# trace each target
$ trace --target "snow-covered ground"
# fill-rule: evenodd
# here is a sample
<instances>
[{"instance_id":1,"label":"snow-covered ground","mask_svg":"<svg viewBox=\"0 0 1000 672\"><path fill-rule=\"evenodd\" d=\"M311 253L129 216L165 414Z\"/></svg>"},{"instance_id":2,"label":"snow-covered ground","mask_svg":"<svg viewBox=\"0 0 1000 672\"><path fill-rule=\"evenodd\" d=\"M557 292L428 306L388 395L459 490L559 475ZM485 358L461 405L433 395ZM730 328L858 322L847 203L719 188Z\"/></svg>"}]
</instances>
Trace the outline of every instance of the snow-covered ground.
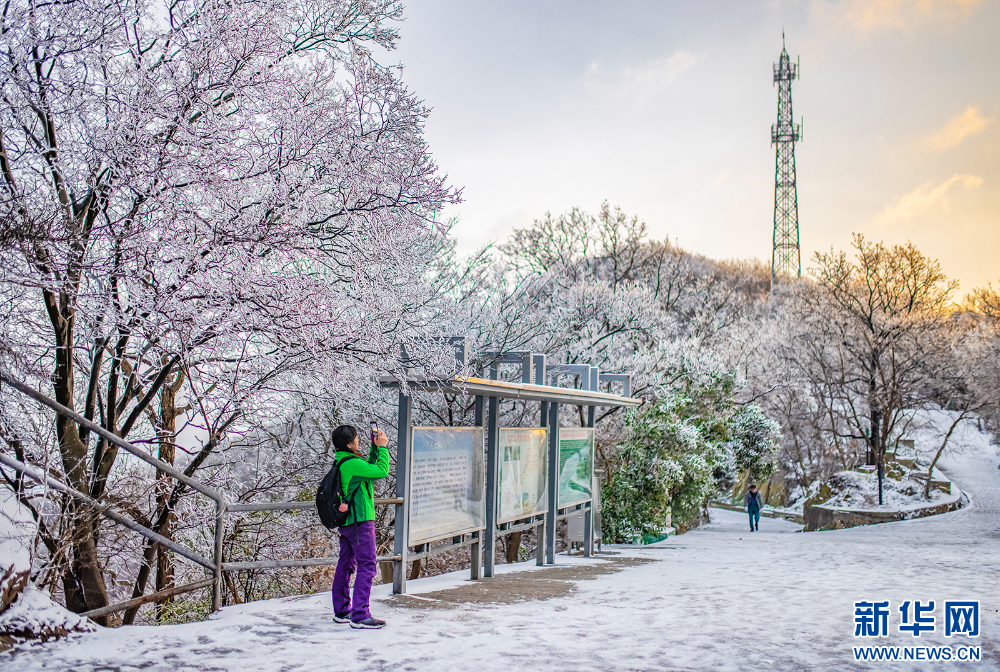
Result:
<instances>
[{"instance_id":1,"label":"snow-covered ground","mask_svg":"<svg viewBox=\"0 0 1000 672\"><path fill-rule=\"evenodd\" d=\"M799 527L784 520L762 519L760 532L750 534L744 514L713 509L712 524L649 547L620 547L617 551L653 561L580 582L569 596L510 604L465 604L453 609L392 607L387 585L377 587L373 611L390 622L382 631L359 631L332 623L328 594L228 607L211 622L176 626L119 628L24 648L0 657L3 672L26 670L301 670L624 670L764 670L955 669L1000 670L1000 472L995 448L980 437L967 437L965 452L942 460L942 469L972 500L960 511L922 519L828 532L796 533ZM874 644L891 646L981 645L981 662L855 663L851 647ZM854 601L890 599L889 637L875 641L854 638ZM944 600L981 600L981 637L943 637ZM937 631L917 637L897 631L901 602L936 600ZM413 592L425 592L464 582L465 573L411 582ZM504 571L530 569L530 565L502 567ZM560 557L560 563L585 561Z\"/></svg>"}]
</instances>

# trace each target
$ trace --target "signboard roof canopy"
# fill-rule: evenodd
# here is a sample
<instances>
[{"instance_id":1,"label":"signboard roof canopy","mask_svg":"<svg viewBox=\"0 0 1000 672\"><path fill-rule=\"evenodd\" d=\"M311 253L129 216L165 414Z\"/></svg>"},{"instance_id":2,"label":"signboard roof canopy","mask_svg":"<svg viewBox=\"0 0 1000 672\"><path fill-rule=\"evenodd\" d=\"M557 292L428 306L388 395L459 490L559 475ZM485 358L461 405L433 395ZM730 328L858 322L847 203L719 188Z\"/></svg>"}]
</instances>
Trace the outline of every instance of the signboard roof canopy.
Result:
<instances>
[{"instance_id":1,"label":"signboard roof canopy","mask_svg":"<svg viewBox=\"0 0 1000 672\"><path fill-rule=\"evenodd\" d=\"M550 402L583 406L603 406L636 407L643 403L642 399L586 390L543 385L509 382L471 377L428 377L418 376L407 379L407 384L414 390L476 396L494 397L532 401ZM380 377L380 385L384 388L400 388L400 383L395 378L388 376Z\"/></svg>"}]
</instances>

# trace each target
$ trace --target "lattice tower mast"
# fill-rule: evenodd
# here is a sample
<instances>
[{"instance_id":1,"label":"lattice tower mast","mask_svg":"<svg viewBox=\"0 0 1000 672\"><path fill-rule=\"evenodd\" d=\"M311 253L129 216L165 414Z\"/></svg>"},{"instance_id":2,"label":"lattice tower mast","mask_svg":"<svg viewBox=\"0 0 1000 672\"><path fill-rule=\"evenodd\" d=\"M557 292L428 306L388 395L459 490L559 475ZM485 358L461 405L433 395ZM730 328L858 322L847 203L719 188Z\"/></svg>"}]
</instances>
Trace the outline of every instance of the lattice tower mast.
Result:
<instances>
[{"instance_id":1,"label":"lattice tower mast","mask_svg":"<svg viewBox=\"0 0 1000 672\"><path fill-rule=\"evenodd\" d=\"M799 71L798 63L792 63L785 47L783 33L783 48L778 62L773 67L773 82L778 85L778 105L777 122L771 129L772 144L776 147L775 195L772 270L772 283L781 276L801 276L801 260L799 233L795 154L795 143L802 139L801 125L793 123L792 97L791 90L792 81L798 77Z\"/></svg>"}]
</instances>

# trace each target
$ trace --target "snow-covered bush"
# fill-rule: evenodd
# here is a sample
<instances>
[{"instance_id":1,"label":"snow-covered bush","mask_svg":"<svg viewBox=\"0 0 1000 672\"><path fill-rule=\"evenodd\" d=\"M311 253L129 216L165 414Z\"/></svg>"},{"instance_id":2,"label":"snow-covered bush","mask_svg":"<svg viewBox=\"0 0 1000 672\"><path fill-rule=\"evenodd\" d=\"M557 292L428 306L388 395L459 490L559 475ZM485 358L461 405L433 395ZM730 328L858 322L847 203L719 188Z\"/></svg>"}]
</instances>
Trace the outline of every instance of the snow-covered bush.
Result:
<instances>
[{"instance_id":1,"label":"snow-covered bush","mask_svg":"<svg viewBox=\"0 0 1000 672\"><path fill-rule=\"evenodd\" d=\"M727 446L733 457L732 463L738 471L747 473L751 481L759 481L771 475L775 468L775 459L781 438L780 423L766 416L759 405L752 405L743 409L734 416L731 422L732 439Z\"/></svg>"},{"instance_id":2,"label":"snow-covered bush","mask_svg":"<svg viewBox=\"0 0 1000 672\"><path fill-rule=\"evenodd\" d=\"M51 600L48 595L29 584L19 595L16 601L4 612L0 615L0 651L19 640L32 639L46 640L67 635L72 632L92 632L97 629L94 623L69 611Z\"/></svg>"},{"instance_id":3,"label":"snow-covered bush","mask_svg":"<svg viewBox=\"0 0 1000 672\"><path fill-rule=\"evenodd\" d=\"M711 465L702 453L707 449L698 429L678 413L683 400L671 397L632 417L628 423L626 438L622 443L618 467L605 481L602 488L602 530L607 539L622 542L636 535L655 534L665 529L668 513L676 516L678 520L687 521L699 512L705 495L711 490Z\"/></svg>"}]
</instances>

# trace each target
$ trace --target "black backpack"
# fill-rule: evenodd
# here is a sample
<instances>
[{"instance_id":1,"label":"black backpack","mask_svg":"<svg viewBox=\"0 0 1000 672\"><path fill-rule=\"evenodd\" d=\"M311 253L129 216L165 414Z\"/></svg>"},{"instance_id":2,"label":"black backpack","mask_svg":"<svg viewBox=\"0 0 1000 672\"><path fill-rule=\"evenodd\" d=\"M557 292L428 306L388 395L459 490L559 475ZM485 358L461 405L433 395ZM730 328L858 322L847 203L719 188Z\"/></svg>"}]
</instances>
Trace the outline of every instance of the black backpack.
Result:
<instances>
[{"instance_id":1,"label":"black backpack","mask_svg":"<svg viewBox=\"0 0 1000 672\"><path fill-rule=\"evenodd\" d=\"M351 512L351 506L352 502L348 502L343 489L343 483L340 474L340 467L342 463L350 459L356 459L356 455L349 455L336 460L328 473L322 480L317 490L315 502L322 524L330 530L344 526ZM348 505L341 510L342 504Z\"/></svg>"}]
</instances>

